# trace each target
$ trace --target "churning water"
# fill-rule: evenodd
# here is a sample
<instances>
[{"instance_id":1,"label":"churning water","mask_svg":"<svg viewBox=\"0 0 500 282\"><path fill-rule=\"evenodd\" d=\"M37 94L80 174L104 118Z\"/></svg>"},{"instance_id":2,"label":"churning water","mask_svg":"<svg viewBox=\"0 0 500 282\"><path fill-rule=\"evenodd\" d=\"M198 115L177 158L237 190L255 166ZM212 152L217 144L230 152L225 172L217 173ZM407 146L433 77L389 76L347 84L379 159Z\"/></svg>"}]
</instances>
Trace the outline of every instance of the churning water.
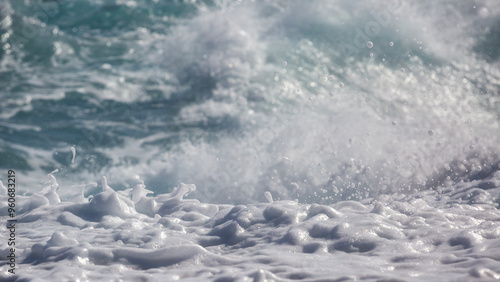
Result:
<instances>
[{"instance_id":1,"label":"churning water","mask_svg":"<svg viewBox=\"0 0 500 282\"><path fill-rule=\"evenodd\" d=\"M181 182L196 185L189 197L205 202L195 209L213 222L227 206L243 204L264 214L257 222L280 224L288 226L282 238L249 243L235 238L254 221L225 216L226 226L238 225L234 232L211 226L210 235L222 237L220 243L194 237L193 256L203 253L199 249L218 244L293 245L306 253L362 250L373 252L387 246L405 245L410 235L399 229L410 222L381 211L384 205L409 216L424 205L436 215L454 213L450 205L459 205L467 211L482 203L491 215L480 222L495 246L499 246L498 206L500 155L500 2L493 0L441 1L251 0L236 1L80 0L70 1L0 0L0 168L16 170L20 190L33 204L24 211L53 202L32 198L47 186L63 200L94 195L89 209L102 202L108 184L127 198L127 189L141 183L157 195L173 192L172 199L182 202ZM340 210L347 204L353 210L373 210L398 222L396 231L386 231L378 219L370 222L386 240L395 240L393 245L356 237L364 230L326 232L305 223L316 206ZM140 214L170 216L164 199L156 198L156 206L138 205L140 192L127 204L119 204L114 211L97 211L124 219L123 205ZM93 218L66 202L63 219L54 217L54 223L88 228ZM97 263L93 254L85 258L93 263L108 265L123 258L140 268L170 266L160 254L157 262L134 263L135 254L113 253L106 261ZM500 277L498 255L490 268L471 267L467 275L475 277ZM235 271L236 277L293 278L270 268L255 273ZM451 220L454 227L444 227L428 214L430 227L464 229L473 223ZM361 220L356 212L337 215L328 209L326 218L341 218L346 222ZM435 245L430 239L408 252L432 252ZM317 244L302 242L294 227L321 241ZM65 240L59 234L48 232L47 238L55 238L46 248ZM463 236L448 245L474 246ZM254 252L243 268L260 264ZM292 202L262 205L266 198ZM393 267L373 262L374 272ZM447 254L446 261L454 261L458 253ZM220 277L191 274L185 277ZM315 264L312 269L323 269L324 264ZM355 244L341 243L355 237ZM304 278L314 279L305 269ZM103 175L108 179L98 186ZM407 263L418 259L401 259Z\"/></svg>"}]
</instances>

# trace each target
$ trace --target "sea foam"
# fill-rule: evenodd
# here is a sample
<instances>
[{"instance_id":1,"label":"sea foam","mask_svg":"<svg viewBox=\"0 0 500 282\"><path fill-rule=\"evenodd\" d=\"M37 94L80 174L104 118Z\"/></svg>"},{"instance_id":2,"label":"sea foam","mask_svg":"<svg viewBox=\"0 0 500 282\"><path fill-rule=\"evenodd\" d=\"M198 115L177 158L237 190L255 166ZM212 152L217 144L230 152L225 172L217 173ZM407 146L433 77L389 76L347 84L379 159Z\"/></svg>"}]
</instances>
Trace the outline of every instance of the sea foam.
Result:
<instances>
[{"instance_id":1,"label":"sea foam","mask_svg":"<svg viewBox=\"0 0 500 282\"><path fill-rule=\"evenodd\" d=\"M0 275L4 280L41 280L178 279L228 281L251 279L259 281L297 279L318 280L335 278L380 280L408 277L408 270L415 280L438 279L444 275L451 280L465 280L475 278L492 279L500 276L500 267L497 263L500 244L500 232L498 203L500 175L498 170L484 179L412 194L383 195L361 201L341 201L332 205L303 204L292 201L274 201L266 203L233 206L202 203L184 197L195 190L195 185L181 184L170 193L154 196L141 184L130 190L128 196L122 191L116 192L102 180L103 191L96 194L86 203L49 201L57 191L46 196L39 193L22 197L25 207L18 216L18 271L16 275L7 273L8 265L4 263ZM55 177L50 173L49 182L52 187L58 185ZM7 252L9 248L2 248L2 254Z\"/></svg>"}]
</instances>

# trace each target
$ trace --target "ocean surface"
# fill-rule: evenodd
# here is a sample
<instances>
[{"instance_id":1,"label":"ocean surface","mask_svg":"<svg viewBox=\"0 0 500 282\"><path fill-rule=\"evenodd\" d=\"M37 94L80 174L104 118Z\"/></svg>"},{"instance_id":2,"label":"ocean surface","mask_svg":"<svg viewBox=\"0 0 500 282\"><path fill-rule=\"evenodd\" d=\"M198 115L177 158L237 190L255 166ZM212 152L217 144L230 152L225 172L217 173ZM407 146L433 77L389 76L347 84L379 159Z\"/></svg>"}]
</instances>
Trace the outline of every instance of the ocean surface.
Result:
<instances>
[{"instance_id":1,"label":"ocean surface","mask_svg":"<svg viewBox=\"0 0 500 282\"><path fill-rule=\"evenodd\" d=\"M173 281L486 281L500 278L500 0L431 1L373 0L296 0L171 0L0 0L0 181L0 218L9 227L8 219L16 219L15 275L11 265L8 227L0 232L0 281ZM8 209L11 179L15 178L15 214L12 218Z\"/></svg>"}]
</instances>

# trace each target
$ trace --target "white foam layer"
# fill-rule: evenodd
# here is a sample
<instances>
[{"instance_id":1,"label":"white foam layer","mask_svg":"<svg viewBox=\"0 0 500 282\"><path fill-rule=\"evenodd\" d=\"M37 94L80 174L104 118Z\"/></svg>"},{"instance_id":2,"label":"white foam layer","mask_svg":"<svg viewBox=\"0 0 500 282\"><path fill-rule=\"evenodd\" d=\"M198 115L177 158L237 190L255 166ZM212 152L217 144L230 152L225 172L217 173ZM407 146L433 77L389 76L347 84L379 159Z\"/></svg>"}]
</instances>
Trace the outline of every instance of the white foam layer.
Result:
<instances>
[{"instance_id":1,"label":"white foam layer","mask_svg":"<svg viewBox=\"0 0 500 282\"><path fill-rule=\"evenodd\" d=\"M0 278L6 280L77 280L84 281L107 280L121 280L249 281L270 281L293 280L318 281L324 279L375 280L402 279L410 281L449 280L500 279L500 233L498 201L500 190L500 171L496 170L480 180L408 195L387 195L361 201L343 201L330 205L308 205L290 201L273 201L269 193L270 203L243 205L215 205L182 198L194 190L195 186L182 184L171 193L151 197L142 184L129 191L129 195L113 191L110 187L94 196L86 203L54 202L40 194L20 198L19 205L25 207L20 213L16 225L16 242L17 270L15 275L8 273L9 267L5 258L9 248L1 247ZM6 202L6 196L0 196L1 203ZM6 234L2 232L0 240L6 240Z\"/></svg>"}]
</instances>

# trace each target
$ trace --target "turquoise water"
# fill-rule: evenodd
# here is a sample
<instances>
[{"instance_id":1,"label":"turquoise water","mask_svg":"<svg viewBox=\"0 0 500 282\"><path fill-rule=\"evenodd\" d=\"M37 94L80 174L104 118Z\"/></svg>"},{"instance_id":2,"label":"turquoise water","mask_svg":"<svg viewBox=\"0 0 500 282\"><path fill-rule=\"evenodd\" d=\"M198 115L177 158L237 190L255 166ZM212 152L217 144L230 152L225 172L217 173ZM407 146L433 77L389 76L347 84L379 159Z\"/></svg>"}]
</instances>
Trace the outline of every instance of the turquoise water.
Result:
<instances>
[{"instance_id":1,"label":"turquoise water","mask_svg":"<svg viewBox=\"0 0 500 282\"><path fill-rule=\"evenodd\" d=\"M23 191L35 193L49 173L56 169L61 195L70 194L106 175L111 186L118 189L131 187L143 180L149 189L164 193L181 182L194 183L197 189L193 197L215 203L246 203L264 200L264 191L271 191L276 198L313 202L331 203L343 199L361 199L382 193L411 192L485 177L499 169L500 73L499 63L500 5L495 1L385 1L295 1L30 1L2 0L0 6L0 169L17 169ZM71 147L75 147L74 161Z\"/></svg>"}]
</instances>

